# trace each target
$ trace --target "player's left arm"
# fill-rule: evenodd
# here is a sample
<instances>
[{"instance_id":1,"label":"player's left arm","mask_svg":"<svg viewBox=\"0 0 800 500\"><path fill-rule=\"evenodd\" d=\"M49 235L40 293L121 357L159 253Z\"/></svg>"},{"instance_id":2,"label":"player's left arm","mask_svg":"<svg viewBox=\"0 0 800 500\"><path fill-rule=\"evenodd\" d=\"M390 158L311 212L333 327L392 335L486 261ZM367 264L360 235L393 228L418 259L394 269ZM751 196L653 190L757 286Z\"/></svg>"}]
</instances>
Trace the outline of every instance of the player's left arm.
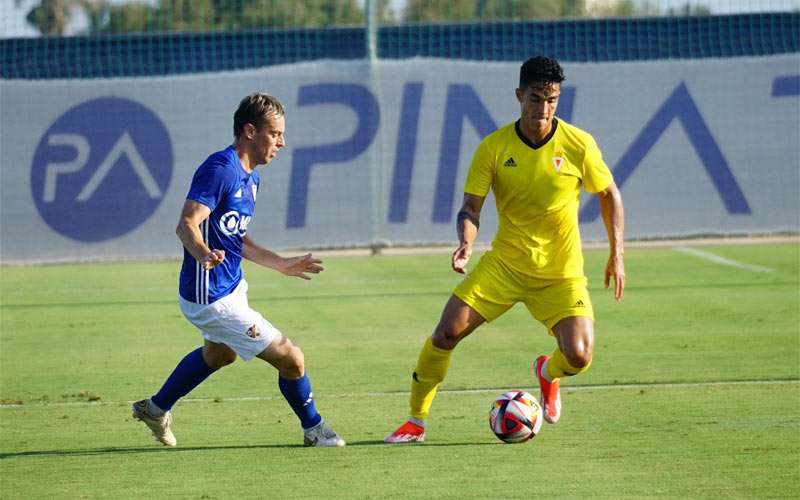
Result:
<instances>
[{"instance_id":1,"label":"player's left arm","mask_svg":"<svg viewBox=\"0 0 800 500\"><path fill-rule=\"evenodd\" d=\"M245 236L243 240L242 257L255 263L266 267L274 269L288 276L293 276L308 280L312 278L305 273L318 274L325 269L321 266L322 261L313 257L311 252L301 256L291 257L283 257L255 243L249 236Z\"/></svg>"},{"instance_id":2,"label":"player's left arm","mask_svg":"<svg viewBox=\"0 0 800 500\"><path fill-rule=\"evenodd\" d=\"M624 252L624 210L622 196L613 179L606 188L595 194L599 197L600 211L608 237L610 252L604 275L604 284L607 289L613 276L614 282L614 296L617 301L621 300L624 291L625 283Z\"/></svg>"}]
</instances>

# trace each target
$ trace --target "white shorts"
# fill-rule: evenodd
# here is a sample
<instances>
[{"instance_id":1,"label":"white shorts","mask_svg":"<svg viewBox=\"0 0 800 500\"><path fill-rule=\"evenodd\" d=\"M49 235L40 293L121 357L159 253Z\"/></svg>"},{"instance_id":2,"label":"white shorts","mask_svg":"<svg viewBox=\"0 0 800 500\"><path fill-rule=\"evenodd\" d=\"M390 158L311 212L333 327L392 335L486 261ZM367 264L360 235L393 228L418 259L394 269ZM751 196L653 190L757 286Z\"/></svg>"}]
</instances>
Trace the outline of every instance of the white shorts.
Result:
<instances>
[{"instance_id":1,"label":"white shorts","mask_svg":"<svg viewBox=\"0 0 800 500\"><path fill-rule=\"evenodd\" d=\"M232 293L210 304L199 304L188 301L179 296L180 308L186 319L199 329L205 339L209 341L226 345L245 361L248 361L266 349L274 339L279 338L282 334L259 313L249 307L247 296L248 285L243 278Z\"/></svg>"}]
</instances>

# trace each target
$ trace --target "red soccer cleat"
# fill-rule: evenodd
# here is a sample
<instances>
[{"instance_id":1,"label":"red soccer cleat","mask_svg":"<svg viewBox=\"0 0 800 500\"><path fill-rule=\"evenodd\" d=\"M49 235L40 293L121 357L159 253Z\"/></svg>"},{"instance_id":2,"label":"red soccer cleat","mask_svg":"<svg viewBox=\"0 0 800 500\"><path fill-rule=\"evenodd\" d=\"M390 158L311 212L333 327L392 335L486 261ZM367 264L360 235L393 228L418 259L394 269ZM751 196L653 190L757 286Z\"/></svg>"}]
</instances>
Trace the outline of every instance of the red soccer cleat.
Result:
<instances>
[{"instance_id":1,"label":"red soccer cleat","mask_svg":"<svg viewBox=\"0 0 800 500\"><path fill-rule=\"evenodd\" d=\"M542 368L547 360L549 360L549 356L543 355L535 359L534 367L534 371L539 383L541 403L543 407L543 415L545 420L549 423L553 424L559 420L561 412L561 405L559 385L558 379L552 382L547 381L542 375Z\"/></svg>"},{"instance_id":2,"label":"red soccer cleat","mask_svg":"<svg viewBox=\"0 0 800 500\"><path fill-rule=\"evenodd\" d=\"M385 437L384 442L389 443L402 443L423 442L425 438L425 428L409 421L407 421L392 433Z\"/></svg>"}]
</instances>

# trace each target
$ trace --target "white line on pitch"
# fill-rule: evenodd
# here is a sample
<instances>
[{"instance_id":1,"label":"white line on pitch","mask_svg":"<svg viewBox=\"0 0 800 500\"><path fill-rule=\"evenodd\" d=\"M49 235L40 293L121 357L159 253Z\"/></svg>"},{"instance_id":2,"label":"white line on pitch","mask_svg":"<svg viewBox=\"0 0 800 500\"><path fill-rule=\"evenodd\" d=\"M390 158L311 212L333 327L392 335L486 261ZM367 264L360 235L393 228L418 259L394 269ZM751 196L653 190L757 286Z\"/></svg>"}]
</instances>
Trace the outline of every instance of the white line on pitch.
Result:
<instances>
[{"instance_id":1,"label":"white line on pitch","mask_svg":"<svg viewBox=\"0 0 800 500\"><path fill-rule=\"evenodd\" d=\"M770 273L775 272L775 269L766 267L748 264L727 258L705 251L694 248L681 246L683 247L674 247L674 250L686 254L690 255L719 264L742 269L749 270L755 272Z\"/></svg>"},{"instance_id":2,"label":"white line on pitch","mask_svg":"<svg viewBox=\"0 0 800 500\"><path fill-rule=\"evenodd\" d=\"M561 387L562 391L568 393L575 392L612 390L619 389L659 389L732 386L755 385L788 385L800 384L800 379L792 379L790 380L755 380L733 381L681 382L655 383L605 384ZM283 400L282 396L254 396L223 398L186 398L181 400L182 403L237 402ZM37 401L27 404L27 406L45 406L55 407L78 406L95 406L131 404L135 401L120 401L114 402L106 401L41 402ZM379 397L402 396L409 396L409 391L383 392L372 392L325 394L323 398ZM511 386L504 388L492 388L440 390L438 394L466 394L499 393L513 389ZM0 409L7 408L17 408L25 406L25 404L7 404L0 405Z\"/></svg>"}]
</instances>

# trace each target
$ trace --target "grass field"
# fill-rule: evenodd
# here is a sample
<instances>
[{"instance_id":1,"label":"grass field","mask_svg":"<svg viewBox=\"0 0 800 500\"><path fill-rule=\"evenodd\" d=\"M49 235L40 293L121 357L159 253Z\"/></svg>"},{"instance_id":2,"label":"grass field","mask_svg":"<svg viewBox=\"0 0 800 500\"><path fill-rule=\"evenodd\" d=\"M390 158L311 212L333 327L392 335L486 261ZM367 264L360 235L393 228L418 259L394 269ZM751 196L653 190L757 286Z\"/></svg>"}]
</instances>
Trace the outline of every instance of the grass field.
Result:
<instances>
[{"instance_id":1,"label":"grass field","mask_svg":"<svg viewBox=\"0 0 800 500\"><path fill-rule=\"evenodd\" d=\"M587 251L586 266L597 317L596 355L591 371L563 384L563 420L524 445L504 445L493 437L486 422L491 399L508 388L534 389L530 366L537 353L551 353L555 343L520 305L461 344L433 409L426 444L388 447L381 439L406 417L409 378L422 342L435 325L443 305L459 277L449 270L449 255L326 258L326 271L309 283L247 266L251 304L303 347L320 410L349 443L345 449L306 449L296 419L278 393L275 371L259 361L238 362L216 374L176 406L173 428L180 444L172 450L155 443L144 426L130 417L130 402L152 394L184 354L199 345L200 337L181 316L175 300L178 263L168 262L0 268L0 496L4 498L536 498L797 498L800 491L800 245L790 244L702 247L703 251L744 264L769 268L772 273L724 264L669 248L629 249L626 256L628 286L623 302L617 305L601 286L605 251Z\"/></svg>"}]
</instances>

